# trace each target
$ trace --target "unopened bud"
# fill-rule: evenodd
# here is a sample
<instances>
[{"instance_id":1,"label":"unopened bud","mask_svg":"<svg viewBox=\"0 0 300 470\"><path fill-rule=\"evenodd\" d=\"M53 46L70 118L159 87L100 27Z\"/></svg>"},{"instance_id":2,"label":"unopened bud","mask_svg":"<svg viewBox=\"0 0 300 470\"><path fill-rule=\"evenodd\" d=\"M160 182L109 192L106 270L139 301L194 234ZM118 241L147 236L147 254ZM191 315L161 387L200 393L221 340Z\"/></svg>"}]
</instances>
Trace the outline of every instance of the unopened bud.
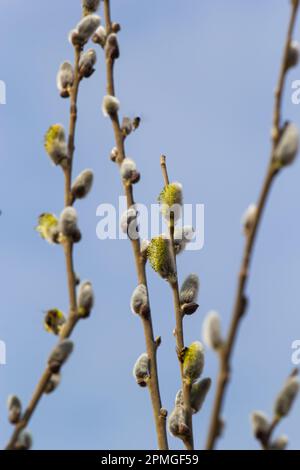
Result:
<instances>
[{"instance_id":1,"label":"unopened bud","mask_svg":"<svg viewBox=\"0 0 300 470\"><path fill-rule=\"evenodd\" d=\"M299 61L299 43L295 41L292 41L289 47L289 49L287 57L286 67L287 69L290 68L297 66L297 65Z\"/></svg>"},{"instance_id":2,"label":"unopened bud","mask_svg":"<svg viewBox=\"0 0 300 470\"><path fill-rule=\"evenodd\" d=\"M111 28L113 32L114 33L118 33L121 29L121 25L119 23L113 22L111 26Z\"/></svg>"},{"instance_id":3,"label":"unopened bud","mask_svg":"<svg viewBox=\"0 0 300 470\"><path fill-rule=\"evenodd\" d=\"M299 381L297 377L290 377L287 381L285 385L275 401L274 414L279 417L284 417L288 414L299 391Z\"/></svg>"},{"instance_id":4,"label":"unopened bud","mask_svg":"<svg viewBox=\"0 0 300 470\"><path fill-rule=\"evenodd\" d=\"M124 117L122 121L122 123L121 130L124 137L126 137L131 134L131 133L133 129L132 121L130 118L126 117Z\"/></svg>"},{"instance_id":5,"label":"unopened bud","mask_svg":"<svg viewBox=\"0 0 300 470\"><path fill-rule=\"evenodd\" d=\"M137 360L134 366L133 371L133 375L138 385L145 388L150 377L149 366L149 359L147 354L143 353Z\"/></svg>"},{"instance_id":6,"label":"unopened bud","mask_svg":"<svg viewBox=\"0 0 300 470\"><path fill-rule=\"evenodd\" d=\"M65 340L60 341L53 350L49 357L48 361L48 365L51 371L51 372L55 374L59 372L61 367L67 360L69 356L73 350L73 343L72 341L68 339L63 339Z\"/></svg>"},{"instance_id":7,"label":"unopened bud","mask_svg":"<svg viewBox=\"0 0 300 470\"><path fill-rule=\"evenodd\" d=\"M75 180L72 186L71 191L74 198L75 199L81 199L87 196L91 189L93 182L93 171L88 169L86 169L79 174Z\"/></svg>"},{"instance_id":8,"label":"unopened bud","mask_svg":"<svg viewBox=\"0 0 300 470\"><path fill-rule=\"evenodd\" d=\"M256 220L257 214L257 207L255 204L251 204L247 209L243 215L241 220L244 234L247 236L250 234Z\"/></svg>"},{"instance_id":9,"label":"unopened bud","mask_svg":"<svg viewBox=\"0 0 300 470\"><path fill-rule=\"evenodd\" d=\"M59 69L57 76L57 87L62 97L69 97L70 88L73 86L74 80L74 72L73 67L71 63L66 61L66 62L62 63Z\"/></svg>"},{"instance_id":10,"label":"unopened bud","mask_svg":"<svg viewBox=\"0 0 300 470\"><path fill-rule=\"evenodd\" d=\"M184 352L183 359L183 375L184 379L188 382L193 383L199 378L202 372L204 365L204 350L203 346L200 342L196 341L191 344Z\"/></svg>"},{"instance_id":11,"label":"unopened bud","mask_svg":"<svg viewBox=\"0 0 300 470\"><path fill-rule=\"evenodd\" d=\"M299 132L297 127L292 123L288 123L283 131L282 135L276 148L274 154L274 164L279 168L290 164L294 161L296 156L298 152L299 144Z\"/></svg>"},{"instance_id":12,"label":"unopened bud","mask_svg":"<svg viewBox=\"0 0 300 470\"><path fill-rule=\"evenodd\" d=\"M223 342L221 331L221 323L219 314L215 311L209 312L204 320L202 330L202 334L204 342L212 349L217 350L222 346Z\"/></svg>"},{"instance_id":13,"label":"unopened bud","mask_svg":"<svg viewBox=\"0 0 300 470\"><path fill-rule=\"evenodd\" d=\"M118 156L118 151L117 147L113 147L112 151L111 149L110 157L111 161L115 162L117 160Z\"/></svg>"},{"instance_id":14,"label":"unopened bud","mask_svg":"<svg viewBox=\"0 0 300 470\"><path fill-rule=\"evenodd\" d=\"M78 313L81 317L86 318L89 316L94 305L94 295L92 286L91 282L87 281L85 281L80 285L78 295L78 301L77 299L78 307Z\"/></svg>"}]
</instances>

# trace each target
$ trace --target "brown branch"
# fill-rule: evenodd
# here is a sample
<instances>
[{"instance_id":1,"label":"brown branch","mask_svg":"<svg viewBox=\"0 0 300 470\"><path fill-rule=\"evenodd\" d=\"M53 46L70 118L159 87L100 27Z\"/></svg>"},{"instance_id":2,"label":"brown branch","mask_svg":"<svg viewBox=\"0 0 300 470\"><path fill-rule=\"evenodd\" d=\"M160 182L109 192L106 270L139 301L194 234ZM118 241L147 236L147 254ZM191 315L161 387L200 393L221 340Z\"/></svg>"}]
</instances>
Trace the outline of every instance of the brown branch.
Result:
<instances>
[{"instance_id":1,"label":"brown branch","mask_svg":"<svg viewBox=\"0 0 300 470\"><path fill-rule=\"evenodd\" d=\"M275 149L279 139L281 131L280 117L281 103L287 69L286 65L296 19L297 12L299 4L299 0L292 0L292 10L286 40L281 68L277 88L276 86L272 138L273 138L271 156L266 175L257 204L257 211L255 220L249 234L247 235L239 274L235 300L231 321L227 338L219 353L219 371L214 402L206 445L206 448L210 450L214 448L219 435L222 409L224 403L226 387L230 379L231 358L241 319L245 310L247 302L247 298L245 292L249 276L249 271L256 237L272 184L278 171L272 164Z\"/></svg>"},{"instance_id":2,"label":"brown branch","mask_svg":"<svg viewBox=\"0 0 300 470\"><path fill-rule=\"evenodd\" d=\"M194 449L193 431L192 412L190 402L191 385L184 380L183 373L183 365L180 353L184 350L183 314L182 316L180 301L176 257L174 239L174 231L175 227L174 220L174 215L171 211L169 226L169 234L171 242L171 250L175 268L175 280L169 283L172 290L176 324L176 347L178 355L182 384L184 407L187 421L187 425L190 431L190 433L184 441L185 446L189 451ZM166 163L166 157L162 154L160 162L165 186L169 185L169 180Z\"/></svg>"},{"instance_id":3,"label":"brown branch","mask_svg":"<svg viewBox=\"0 0 300 470\"><path fill-rule=\"evenodd\" d=\"M73 200L71 192L72 170L73 159L75 148L75 135L77 116L77 100L80 81L79 68L79 62L81 51L81 47L75 45L74 76L74 83L70 95L70 112L69 125L68 148L68 166L64 169L65 185L65 193L64 195L65 207L73 204ZM64 241L64 249L69 297L69 313L67 321L62 330L60 336L60 341L69 337L78 322L76 292L76 277L73 266L73 243L69 240ZM26 428L42 397L51 378L52 373L47 365L38 383L30 401L21 419L16 425L13 433L6 447L6 450L13 450L17 441L21 431Z\"/></svg>"},{"instance_id":4,"label":"brown branch","mask_svg":"<svg viewBox=\"0 0 300 470\"><path fill-rule=\"evenodd\" d=\"M162 408L159 386L156 351L157 353L157 346L154 337L151 313L145 316L141 316L144 332L147 353L150 361L150 378L148 382L148 387L151 399L156 428L158 444L159 449L164 450L168 449L168 444L166 430L166 412ZM145 285L148 292L148 287L145 264L140 252L140 238L131 241L135 262L138 282ZM120 166L125 157L124 137L120 126L118 113L115 113L111 118L114 134L116 147L118 151L117 163ZM112 96L115 96L114 77L114 61L106 57L106 67L107 93ZM109 0L104 0L104 12L106 31L109 35L112 26ZM123 182L124 192L126 197L128 209L135 204L132 185Z\"/></svg>"}]
</instances>

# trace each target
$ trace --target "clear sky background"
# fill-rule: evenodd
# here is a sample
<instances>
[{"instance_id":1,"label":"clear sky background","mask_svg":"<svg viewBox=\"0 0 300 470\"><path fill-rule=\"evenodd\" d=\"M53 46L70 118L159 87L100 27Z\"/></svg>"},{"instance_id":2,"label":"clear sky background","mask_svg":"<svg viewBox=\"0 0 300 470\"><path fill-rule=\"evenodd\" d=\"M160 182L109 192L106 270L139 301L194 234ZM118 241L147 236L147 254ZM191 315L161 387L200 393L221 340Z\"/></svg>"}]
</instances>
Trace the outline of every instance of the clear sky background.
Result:
<instances>
[{"instance_id":1,"label":"clear sky background","mask_svg":"<svg viewBox=\"0 0 300 470\"><path fill-rule=\"evenodd\" d=\"M197 314L185 320L186 343L201 339L201 325L207 310L217 309L222 316L223 328L228 327L243 243L239 221L244 209L257 198L269 156L273 92L278 73L290 9L288 0L187 0L112 0L113 19L123 25L120 35L121 57L116 68L116 86L122 113L143 116L142 126L127 142L128 155L137 161L143 179L135 188L137 202L154 203L162 185L159 161L161 152L167 155L171 179L182 181L186 203L205 203L205 245L202 251L184 253L178 260L180 279L195 271L201 278L200 307ZM43 135L50 124L68 122L68 101L59 98L55 82L58 65L65 60L72 60L73 50L66 38L80 17L80 0L0 0L0 78L7 84L7 104L0 107L1 176L0 193L0 259L1 293L0 338L7 344L7 366L0 366L0 445L4 446L12 429L7 423L6 396L15 392L27 403L56 339L42 330L43 310L56 306L66 311L68 306L65 270L62 250L43 241L34 230L38 215L45 211L60 213L63 203L63 176L59 169L52 167L43 148ZM96 306L90 319L79 324L74 334L75 351L63 371L63 381L57 392L43 399L30 425L36 449L156 449L156 440L147 390L137 387L132 376L132 366L145 347L140 321L130 313L129 301L136 279L130 244L126 241L101 241L96 238L96 208L101 202L117 204L121 186L117 169L107 158L114 142L110 122L102 116L101 104L105 89L105 73L102 50L98 50L97 72L80 87L74 175L86 168L93 168L96 177L93 191L87 199L77 204L83 240L75 249L75 265L80 278L92 280L96 295ZM228 390L224 412L227 430L217 446L222 449L256 449L257 444L251 435L249 413L259 408L271 414L274 399L291 369L291 342L300 338L300 265L299 261L300 219L300 167L297 163L280 174L273 188L258 238L248 291L250 306L241 328L234 354L232 381ZM174 321L170 291L166 283L149 270L149 282L155 332L163 341L158 353L161 392L164 406L171 410L180 382L172 332ZM207 350L205 374L212 377L214 384L203 410L194 420L196 447L203 447L212 403L217 367L216 354ZM280 430L288 435L293 449L300 449L299 417L300 405L298 400L291 415L280 426ZM300 126L300 107L291 103L291 81L300 78L298 66L289 74L284 101L284 116ZM181 442L170 437L170 448L181 449ZM300 40L298 20L295 37Z\"/></svg>"}]
</instances>

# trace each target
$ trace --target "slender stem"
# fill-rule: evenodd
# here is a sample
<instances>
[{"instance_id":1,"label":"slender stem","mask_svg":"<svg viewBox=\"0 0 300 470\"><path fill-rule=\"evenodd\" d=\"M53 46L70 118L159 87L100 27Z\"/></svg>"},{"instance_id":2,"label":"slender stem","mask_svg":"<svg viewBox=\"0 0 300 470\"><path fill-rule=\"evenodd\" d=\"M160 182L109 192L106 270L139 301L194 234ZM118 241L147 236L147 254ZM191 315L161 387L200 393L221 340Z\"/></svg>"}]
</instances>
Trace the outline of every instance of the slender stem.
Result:
<instances>
[{"instance_id":1,"label":"slender stem","mask_svg":"<svg viewBox=\"0 0 300 470\"><path fill-rule=\"evenodd\" d=\"M225 393L230 377L231 359L241 319L245 310L247 302L247 298L245 293L249 275L249 271L255 242L259 227L273 181L278 172L272 164L274 152L280 136L280 113L283 90L287 69L286 65L297 13L299 1L292 0L292 8L281 68L277 87L275 93L275 101L273 123L273 131L272 135L273 139L271 156L266 175L257 204L257 209L256 218L250 232L247 236L244 248L238 280L234 306L228 333L227 337L219 354L219 371L214 402L208 434L206 448L210 450L214 448L220 433L221 415L225 397Z\"/></svg>"},{"instance_id":2,"label":"slender stem","mask_svg":"<svg viewBox=\"0 0 300 470\"><path fill-rule=\"evenodd\" d=\"M183 441L188 450L193 450L194 448L192 412L190 403L191 385L184 380L183 373L183 366L180 352L181 353L184 349L184 342L183 319L181 308L179 290L177 271L177 267L174 237L174 231L175 227L174 220L174 214L171 213L169 227L169 232L171 244L171 250L175 268L175 279L170 284L172 290L176 324L176 346L182 383L183 396L184 406L187 423L190 433L188 437ZM166 163L166 157L162 154L160 161L163 178L165 186L169 185L169 180Z\"/></svg>"},{"instance_id":3,"label":"slender stem","mask_svg":"<svg viewBox=\"0 0 300 470\"><path fill-rule=\"evenodd\" d=\"M150 361L150 378L148 383L148 387L151 399L156 429L158 444L159 449L164 450L168 449L168 444L166 430L166 412L162 408L159 386L157 362L157 349L158 343L155 341L154 336L151 313L145 316L141 316L144 332L147 353ZM138 282L145 285L148 292L148 286L145 265L145 263L140 253L140 238L131 241L135 262ZM118 155L117 162L120 166L125 157L125 151L124 138L119 121L118 113L115 113L111 118ZM106 59L107 94L115 96L114 77L114 60ZM134 199L132 185L123 182L124 192L126 197L128 209L135 204ZM111 25L110 0L104 0L104 14L107 32L111 32Z\"/></svg>"},{"instance_id":4,"label":"slender stem","mask_svg":"<svg viewBox=\"0 0 300 470\"><path fill-rule=\"evenodd\" d=\"M81 52L81 48L77 46L75 49L74 72L74 83L70 93L70 112L69 125L68 148L68 166L64 169L65 183L65 190L64 199L66 207L73 204L71 191L72 169L73 159L75 148L75 134L77 118L77 101L80 81L79 70L79 61ZM73 265L73 243L68 240L64 242L64 249L66 268L69 297L69 314L66 322L60 334L59 342L69 337L78 322L76 292L76 277ZM13 450L17 441L21 431L26 428L42 397L51 378L52 373L47 365L38 383L30 401L21 419L16 425L12 435L6 447L6 450Z\"/></svg>"}]
</instances>

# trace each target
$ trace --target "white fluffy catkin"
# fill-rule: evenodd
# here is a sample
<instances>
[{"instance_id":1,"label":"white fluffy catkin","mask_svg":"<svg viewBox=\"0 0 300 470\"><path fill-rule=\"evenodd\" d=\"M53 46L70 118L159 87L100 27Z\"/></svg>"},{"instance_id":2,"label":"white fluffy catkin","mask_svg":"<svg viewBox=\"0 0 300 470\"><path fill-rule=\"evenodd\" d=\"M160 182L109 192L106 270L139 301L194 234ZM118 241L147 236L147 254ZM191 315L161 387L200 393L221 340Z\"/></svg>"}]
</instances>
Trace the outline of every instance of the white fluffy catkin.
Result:
<instances>
[{"instance_id":1,"label":"white fluffy catkin","mask_svg":"<svg viewBox=\"0 0 300 470\"><path fill-rule=\"evenodd\" d=\"M277 146L274 153L274 162L280 167L282 167L291 164L295 159L298 152L299 144L299 133L298 129L295 124L289 123L285 128Z\"/></svg>"},{"instance_id":2,"label":"white fluffy catkin","mask_svg":"<svg viewBox=\"0 0 300 470\"><path fill-rule=\"evenodd\" d=\"M112 116L116 114L119 110L120 106L120 104L119 100L115 97L111 95L105 95L103 99L102 106L102 110L105 117Z\"/></svg>"},{"instance_id":3,"label":"white fluffy catkin","mask_svg":"<svg viewBox=\"0 0 300 470\"><path fill-rule=\"evenodd\" d=\"M139 284L134 290L131 297L130 306L132 312L136 314L141 314L143 309L144 310L149 308L148 299L147 289L145 285L143 284Z\"/></svg>"},{"instance_id":4,"label":"white fluffy catkin","mask_svg":"<svg viewBox=\"0 0 300 470\"><path fill-rule=\"evenodd\" d=\"M147 382L150 376L149 369L149 359L147 354L143 353L137 360L134 366L133 371L133 375L138 385L142 387L146 387L147 386Z\"/></svg>"},{"instance_id":5,"label":"white fluffy catkin","mask_svg":"<svg viewBox=\"0 0 300 470\"><path fill-rule=\"evenodd\" d=\"M88 169L82 171L77 177L74 182L71 189L72 194L75 199L81 199L87 196L89 193L92 187L94 175L92 170Z\"/></svg>"},{"instance_id":6,"label":"white fluffy catkin","mask_svg":"<svg viewBox=\"0 0 300 470\"><path fill-rule=\"evenodd\" d=\"M296 397L299 391L299 381L297 377L290 377L276 399L274 407L274 412L276 416L282 417L287 416L289 412Z\"/></svg>"},{"instance_id":7,"label":"white fluffy catkin","mask_svg":"<svg viewBox=\"0 0 300 470\"><path fill-rule=\"evenodd\" d=\"M67 62L62 63L59 69L57 76L57 87L61 94L65 94L66 96L69 94L68 91L69 88L72 87L74 80L74 72L72 64L70 62L66 61Z\"/></svg>"},{"instance_id":8,"label":"white fluffy catkin","mask_svg":"<svg viewBox=\"0 0 300 470\"><path fill-rule=\"evenodd\" d=\"M89 316L92 309L94 305L94 294L92 285L90 281L85 281L80 285L79 289L77 301L78 307L78 313L81 317L85 318Z\"/></svg>"},{"instance_id":9,"label":"white fluffy catkin","mask_svg":"<svg viewBox=\"0 0 300 470\"><path fill-rule=\"evenodd\" d=\"M221 333L221 323L219 314L215 311L210 311L206 316L203 323L202 330L202 336L204 341L206 345L215 350L216 350L222 345L223 341Z\"/></svg>"},{"instance_id":10,"label":"white fluffy catkin","mask_svg":"<svg viewBox=\"0 0 300 470\"><path fill-rule=\"evenodd\" d=\"M199 288L199 278L197 274L189 274L191 275L187 276L182 285L180 291L180 303L182 304L196 302L198 294Z\"/></svg>"},{"instance_id":11,"label":"white fluffy catkin","mask_svg":"<svg viewBox=\"0 0 300 470\"><path fill-rule=\"evenodd\" d=\"M263 412L259 411L254 411L250 416L253 434L256 437L262 436L267 434L269 430L270 425L269 421L267 417Z\"/></svg>"}]
</instances>

